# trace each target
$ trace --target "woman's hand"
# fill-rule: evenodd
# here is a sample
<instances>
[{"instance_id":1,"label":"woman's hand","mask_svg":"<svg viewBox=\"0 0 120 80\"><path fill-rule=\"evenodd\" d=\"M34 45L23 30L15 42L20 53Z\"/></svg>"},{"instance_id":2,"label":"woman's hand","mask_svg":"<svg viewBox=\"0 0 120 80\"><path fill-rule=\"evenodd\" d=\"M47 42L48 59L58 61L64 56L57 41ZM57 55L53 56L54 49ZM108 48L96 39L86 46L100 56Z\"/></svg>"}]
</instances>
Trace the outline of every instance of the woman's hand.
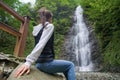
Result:
<instances>
[{"instance_id":1,"label":"woman's hand","mask_svg":"<svg viewBox=\"0 0 120 80\"><path fill-rule=\"evenodd\" d=\"M24 64L23 64L16 70L15 74L15 78L16 77L23 75L25 72L26 74L30 73L30 67L28 65Z\"/></svg>"}]
</instances>

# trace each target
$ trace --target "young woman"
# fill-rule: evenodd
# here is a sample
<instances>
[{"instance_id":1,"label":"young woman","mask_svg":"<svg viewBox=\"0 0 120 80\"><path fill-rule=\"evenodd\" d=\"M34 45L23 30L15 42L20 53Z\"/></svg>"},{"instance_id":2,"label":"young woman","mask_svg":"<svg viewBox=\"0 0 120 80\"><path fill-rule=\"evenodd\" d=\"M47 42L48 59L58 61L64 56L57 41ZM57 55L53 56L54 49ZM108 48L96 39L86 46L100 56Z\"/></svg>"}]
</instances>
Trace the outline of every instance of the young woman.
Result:
<instances>
[{"instance_id":1,"label":"young woman","mask_svg":"<svg viewBox=\"0 0 120 80\"><path fill-rule=\"evenodd\" d=\"M35 38L35 46L31 53L26 57L26 62L23 64L21 66L16 72L15 76L17 77L23 75L21 74L27 73L27 75L30 71L30 67L32 64L32 63L36 62L36 67L40 70L44 72L49 73L51 74L60 72L64 73L65 76L67 80L76 80L75 77L74 64L72 62L64 60L54 60L55 55L54 52L54 46L53 48L54 42L53 43L54 39L54 25L52 23L52 18L53 14L51 13L52 12L43 7L39 11L41 23L34 27L33 31L33 35Z\"/></svg>"}]
</instances>

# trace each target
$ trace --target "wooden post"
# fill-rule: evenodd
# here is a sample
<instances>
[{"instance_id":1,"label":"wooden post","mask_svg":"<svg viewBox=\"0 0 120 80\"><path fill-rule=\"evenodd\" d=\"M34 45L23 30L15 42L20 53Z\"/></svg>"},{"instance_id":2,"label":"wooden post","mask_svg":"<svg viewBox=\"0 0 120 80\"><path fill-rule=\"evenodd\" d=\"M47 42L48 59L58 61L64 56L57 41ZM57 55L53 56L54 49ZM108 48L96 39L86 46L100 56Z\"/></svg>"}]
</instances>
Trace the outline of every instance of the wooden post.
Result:
<instances>
[{"instance_id":1,"label":"wooden post","mask_svg":"<svg viewBox=\"0 0 120 80\"><path fill-rule=\"evenodd\" d=\"M24 17L25 21L25 22L21 24L20 31L19 32L21 33L21 37L17 37L16 46L15 45L14 55L17 56L22 57L23 55L26 42L27 35L28 31L28 28L30 19L28 16Z\"/></svg>"},{"instance_id":2,"label":"wooden post","mask_svg":"<svg viewBox=\"0 0 120 80\"><path fill-rule=\"evenodd\" d=\"M23 17L18 14L18 13L8 6L1 1L3 0L0 0L0 8L4 9L6 11L17 19L22 22L21 26L19 31L14 30L13 28L5 24L0 22L0 29L1 29L17 37L16 46L15 44L14 54L15 56L19 56L19 57L23 56L25 46L27 34L28 33L28 29L30 18L27 16Z\"/></svg>"}]
</instances>

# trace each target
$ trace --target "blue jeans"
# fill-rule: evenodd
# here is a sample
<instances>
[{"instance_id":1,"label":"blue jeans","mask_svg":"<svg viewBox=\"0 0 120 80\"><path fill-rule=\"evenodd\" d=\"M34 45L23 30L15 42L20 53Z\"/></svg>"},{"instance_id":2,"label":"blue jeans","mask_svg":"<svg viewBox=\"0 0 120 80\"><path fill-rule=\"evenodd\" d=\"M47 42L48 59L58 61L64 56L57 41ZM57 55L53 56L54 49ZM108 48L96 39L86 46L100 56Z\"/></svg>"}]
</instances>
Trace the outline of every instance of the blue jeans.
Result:
<instances>
[{"instance_id":1,"label":"blue jeans","mask_svg":"<svg viewBox=\"0 0 120 80\"><path fill-rule=\"evenodd\" d=\"M74 68L74 64L72 62L64 60L52 60L54 61L43 63L37 63L36 66L38 69L44 72L52 74L55 73L60 73L60 72L64 73L65 76L67 80L76 80Z\"/></svg>"}]
</instances>

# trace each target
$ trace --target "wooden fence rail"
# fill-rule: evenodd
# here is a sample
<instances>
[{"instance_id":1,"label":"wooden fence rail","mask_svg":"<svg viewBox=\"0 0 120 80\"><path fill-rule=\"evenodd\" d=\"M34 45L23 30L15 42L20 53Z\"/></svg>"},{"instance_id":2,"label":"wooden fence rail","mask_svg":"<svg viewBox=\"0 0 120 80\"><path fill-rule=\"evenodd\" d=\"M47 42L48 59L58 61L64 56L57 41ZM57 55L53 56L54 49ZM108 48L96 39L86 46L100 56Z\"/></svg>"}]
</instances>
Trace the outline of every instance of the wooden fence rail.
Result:
<instances>
[{"instance_id":1,"label":"wooden fence rail","mask_svg":"<svg viewBox=\"0 0 120 80\"><path fill-rule=\"evenodd\" d=\"M7 5L6 4L1 1L3 0L0 0L0 8L4 9L4 10L13 16L21 22L20 30L18 31L14 29L10 26L2 22L0 22L0 29L2 29L2 30L7 32L17 37L16 46L15 44L14 54L15 56L19 56L20 57L24 55L24 50L26 42L27 32L28 34L28 29L30 18L28 16L24 16L24 17L19 15L19 14Z\"/></svg>"}]
</instances>

